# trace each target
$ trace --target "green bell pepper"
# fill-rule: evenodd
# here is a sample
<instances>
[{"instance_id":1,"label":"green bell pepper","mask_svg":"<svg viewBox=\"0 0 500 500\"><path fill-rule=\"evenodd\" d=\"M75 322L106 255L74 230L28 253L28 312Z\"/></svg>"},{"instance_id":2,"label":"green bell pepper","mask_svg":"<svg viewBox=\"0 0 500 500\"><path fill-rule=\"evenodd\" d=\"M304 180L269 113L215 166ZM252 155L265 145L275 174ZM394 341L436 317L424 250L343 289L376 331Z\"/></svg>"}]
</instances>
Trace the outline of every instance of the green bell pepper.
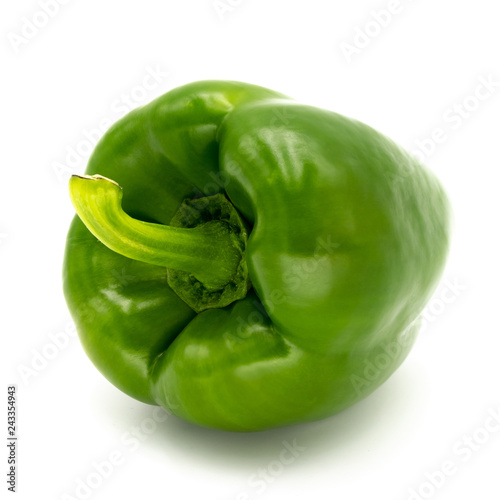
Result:
<instances>
[{"instance_id":1,"label":"green bell pepper","mask_svg":"<svg viewBox=\"0 0 500 500\"><path fill-rule=\"evenodd\" d=\"M325 418L344 409L368 395L394 372L410 351L419 327L418 317L435 288L443 269L448 251L450 210L446 195L433 174L391 140L362 123L325 110L297 103L282 94L250 84L224 81L202 81L177 88L122 118L100 140L84 174L70 179L71 198L78 214L68 232L63 275L65 296L86 354L110 382L132 397L149 404L160 405L177 416L203 426L234 431L254 431Z\"/></svg>"}]
</instances>

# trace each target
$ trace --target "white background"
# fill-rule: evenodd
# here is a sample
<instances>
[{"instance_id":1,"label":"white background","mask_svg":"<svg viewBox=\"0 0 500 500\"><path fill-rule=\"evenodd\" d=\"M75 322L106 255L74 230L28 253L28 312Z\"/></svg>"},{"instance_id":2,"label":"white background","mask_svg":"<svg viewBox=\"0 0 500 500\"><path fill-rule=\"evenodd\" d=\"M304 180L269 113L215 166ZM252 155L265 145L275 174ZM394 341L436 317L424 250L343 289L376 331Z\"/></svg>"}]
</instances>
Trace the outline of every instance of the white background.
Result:
<instances>
[{"instance_id":1,"label":"white background","mask_svg":"<svg viewBox=\"0 0 500 500\"><path fill-rule=\"evenodd\" d=\"M217 10L212 0L183 1L61 0L47 18L36 0L3 2L0 15L2 72L1 86L0 225L2 395L11 382L18 385L18 499L111 498L297 499L302 498L394 500L500 498L500 424L494 425L491 415L500 413L499 313L499 243L500 33L493 0L460 1L452 0L351 1L221 0ZM61 269L66 230L73 215L66 184L68 173L83 173L89 152L85 140L129 109L146 102L179 85L201 79L235 79L272 87L301 101L340 112L370 124L409 149L421 153L449 191L455 214L453 247L441 285L426 312L426 324L409 358L387 383L360 404L325 421L255 434L232 434L198 428L172 417L156 425L151 407L132 400L109 384L86 358L73 332L61 288ZM277 462L285 444L294 442L302 449L292 463L282 466ZM96 475L95 464L110 459L119 457L107 478ZM149 71L157 71L157 84L145 92L141 85ZM81 156L68 165L68 151L79 149ZM7 447L0 457L7 471ZM92 483L89 492L80 486L83 481ZM478 85L490 79L490 91ZM378 14L391 7L393 14Z\"/></svg>"}]
</instances>

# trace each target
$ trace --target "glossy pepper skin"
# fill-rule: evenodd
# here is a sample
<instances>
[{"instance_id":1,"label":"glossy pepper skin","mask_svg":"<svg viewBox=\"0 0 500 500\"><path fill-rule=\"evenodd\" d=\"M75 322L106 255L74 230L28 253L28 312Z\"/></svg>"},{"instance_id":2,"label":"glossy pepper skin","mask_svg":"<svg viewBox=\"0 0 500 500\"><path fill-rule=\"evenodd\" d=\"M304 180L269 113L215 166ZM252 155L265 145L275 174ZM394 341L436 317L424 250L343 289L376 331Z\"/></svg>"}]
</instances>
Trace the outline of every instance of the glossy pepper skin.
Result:
<instances>
[{"instance_id":1,"label":"glossy pepper skin","mask_svg":"<svg viewBox=\"0 0 500 500\"><path fill-rule=\"evenodd\" d=\"M195 312L168 285L166 267L128 258L102 244L76 215L69 231L64 264L64 292L86 354L110 382L135 399L162 406L175 415L199 425L233 431L254 431L325 418L364 398L387 379L407 356L419 329L417 318L436 286L444 266L449 242L449 207L445 193L433 174L388 138L364 124L328 111L303 105L271 90L239 82L203 81L179 87L125 116L104 135L91 157L86 173L110 178L122 187L122 209L134 219L167 226L183 201L223 192L249 228L243 257L252 286L244 297L224 307ZM78 200L85 183L96 182L117 190L107 180L76 178L73 198Z\"/></svg>"}]
</instances>

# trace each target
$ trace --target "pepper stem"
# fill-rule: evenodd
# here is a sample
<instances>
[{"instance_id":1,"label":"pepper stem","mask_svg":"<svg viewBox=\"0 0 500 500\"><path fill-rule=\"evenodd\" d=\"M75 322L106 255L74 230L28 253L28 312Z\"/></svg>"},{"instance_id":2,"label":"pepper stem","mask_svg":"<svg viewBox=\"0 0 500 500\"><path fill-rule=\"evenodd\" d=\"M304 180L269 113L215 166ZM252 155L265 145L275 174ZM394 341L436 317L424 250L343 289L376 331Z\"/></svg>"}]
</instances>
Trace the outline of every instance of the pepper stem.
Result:
<instances>
[{"instance_id":1,"label":"pepper stem","mask_svg":"<svg viewBox=\"0 0 500 500\"><path fill-rule=\"evenodd\" d=\"M207 290L219 290L229 283L234 277L242 259L241 246L225 221L212 220L191 228L176 227L144 222L131 217L123 211L121 203L122 199L122 188L114 181L99 175L73 175L70 180L70 197L79 217L94 236L110 249L128 258L184 272L194 276Z\"/></svg>"}]
</instances>

